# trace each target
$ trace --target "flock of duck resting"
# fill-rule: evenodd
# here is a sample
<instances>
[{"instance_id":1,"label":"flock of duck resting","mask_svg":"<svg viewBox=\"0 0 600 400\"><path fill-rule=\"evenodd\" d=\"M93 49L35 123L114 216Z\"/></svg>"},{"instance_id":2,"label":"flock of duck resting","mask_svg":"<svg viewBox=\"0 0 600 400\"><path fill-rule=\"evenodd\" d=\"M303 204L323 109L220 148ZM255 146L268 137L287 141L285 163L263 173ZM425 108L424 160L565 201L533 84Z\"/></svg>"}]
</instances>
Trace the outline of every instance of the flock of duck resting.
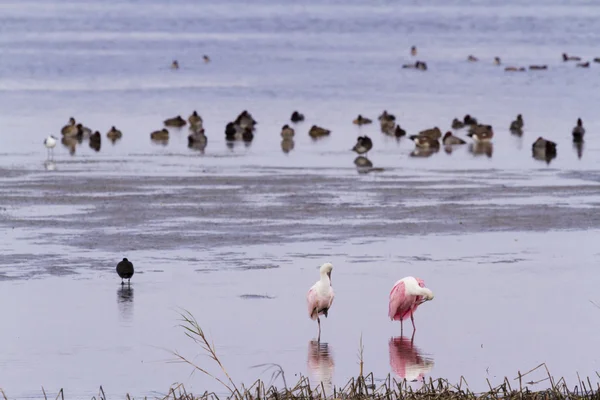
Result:
<instances>
[{"instance_id":1,"label":"flock of duck resting","mask_svg":"<svg viewBox=\"0 0 600 400\"><path fill-rule=\"evenodd\" d=\"M188 147L203 151L207 143L202 117L194 110L186 121L180 115L163 121L164 128L150 133L150 140L163 144L167 144L170 136L169 128L181 128L189 124ZM450 153L453 147L467 143L448 130L442 137L442 132L437 126L409 136L416 146L411 156L427 157L440 150L440 138L446 152ZM468 114L461 120L455 118L450 125L453 130L468 128L467 136L473 140L473 153L491 156L492 150L491 144L494 133L492 126L480 123ZM61 129L62 143L74 154L76 146L86 139L93 150L100 151L102 137L99 131L92 131L71 117L68 124ZM257 121L245 110L225 126L225 137L228 143L240 140L249 143L253 140ZM557 156L556 143L539 136L532 146L533 157L548 162ZM378 118L382 133L399 138L406 135L406 131L398 124L394 115L384 111ZM354 162L359 167L372 167L372 163L366 157L373 146L372 140L367 135L358 137L357 142L353 149L359 156ZM294 148L295 129L286 123L281 130L281 148L286 154ZM581 157L581 147L585 130L580 117L572 131L573 142L578 145L578 152ZM331 131L314 124L308 131L310 137L316 139L330 135ZM523 115L519 114L509 127L512 134L522 135L524 126ZM577 61L576 67L588 68L590 61L580 62L581 58L562 53L563 62ZM105 135L113 144L124 135L114 125ZM43 141L50 155L57 142L57 138L51 134ZM427 71L427 63L417 60L414 64L405 64L402 68L413 68ZM305 120L305 116L297 111L293 111L290 120L294 125ZM360 126L373 123L371 119L359 115L352 123ZM548 65L529 65L530 70L548 70ZM507 66L505 71L524 71L525 67ZM467 59L470 63L480 61L470 54ZM171 69L179 69L179 64L175 59L171 65ZM410 55L417 56L417 48L412 46ZM501 65L500 57L494 57L494 64ZM210 62L210 57L203 55L204 62ZM592 59L600 64L600 57Z\"/></svg>"},{"instance_id":2,"label":"flock of duck resting","mask_svg":"<svg viewBox=\"0 0 600 400\"><path fill-rule=\"evenodd\" d=\"M155 142L167 144L171 132L166 127L181 128L189 124L188 146L202 150L206 147L207 141L201 116L194 110L186 121L180 115L163 121L165 128L150 133L150 139ZM449 154L454 147L466 144L465 140L448 131L444 135L437 126L409 136L416 146L411 156L427 157L439 151L442 144ZM477 119L467 114L462 119L454 118L450 125L453 130L468 129L466 136L472 140L475 154L484 154L491 156L494 131L491 125L479 123ZM71 117L69 123L61 129L62 143L74 151L75 145L88 138L90 147L99 152L102 136L98 131L93 132ZM244 110L236 119L228 123L225 128L225 137L228 142L237 141L252 142L257 122L248 111ZM556 143L539 136L532 146L533 157L548 162L557 156ZM385 111L378 117L381 133L398 138L408 135L397 122L395 116ZM353 149L359 156L354 163L360 167L373 167L367 157L374 144L369 135L359 136ZM282 147L288 153L294 146L295 129L286 123L281 129ZM582 144L585 131L582 121L580 117L572 131L573 143ZM309 136L316 140L330 135L332 131L313 124L308 131ZM510 124L509 129L511 133L519 136L523 134L524 124L523 116L519 114ZM105 135L113 144L123 136L122 132L113 126ZM304 121L305 116L295 110L290 117L292 125ZM352 123L360 126L374 123L371 119L359 115ZM57 140L52 134L44 142L49 151L55 147Z\"/></svg>"},{"instance_id":3,"label":"flock of duck resting","mask_svg":"<svg viewBox=\"0 0 600 400\"><path fill-rule=\"evenodd\" d=\"M575 66L581 68L590 68L590 61L582 62L582 58L578 56L570 56L563 52L562 57L563 62L568 62L572 61L576 62ZM424 71L427 70L427 63L422 61L417 61L414 63L405 64L401 67L420 70ZM524 72L527 68L523 66L517 66L511 65L504 68L505 71L510 72ZM544 64L529 65L528 70L548 70L548 65ZM480 59L470 54L467 58L467 62L478 62ZM500 66L503 64L500 58L496 56L494 59L494 64ZM411 56L417 56L417 50L416 46L411 46ZM595 57L592 62L600 63L600 57Z\"/></svg>"}]
</instances>

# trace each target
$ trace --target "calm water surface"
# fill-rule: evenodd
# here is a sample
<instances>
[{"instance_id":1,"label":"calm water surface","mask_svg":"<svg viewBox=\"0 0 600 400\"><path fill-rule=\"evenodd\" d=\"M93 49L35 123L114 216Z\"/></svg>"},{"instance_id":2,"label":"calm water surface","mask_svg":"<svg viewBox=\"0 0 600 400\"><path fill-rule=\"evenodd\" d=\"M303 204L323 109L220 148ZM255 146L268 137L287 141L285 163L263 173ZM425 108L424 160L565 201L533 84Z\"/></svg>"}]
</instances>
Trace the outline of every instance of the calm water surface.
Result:
<instances>
[{"instance_id":1,"label":"calm water surface","mask_svg":"<svg viewBox=\"0 0 600 400\"><path fill-rule=\"evenodd\" d=\"M169 363L175 350L210 368L214 368L177 326L177 311L184 307L198 317L235 382L249 383L272 375L253 365L277 362L285 371L288 384L304 374L330 388L357 374L359 345L362 335L365 369L383 381L388 374L410 380L441 377L456 381L463 375L476 391L545 362L553 373L575 383L576 376L594 376L600 365L596 350L600 311L590 301L598 302L597 246L600 169L597 108L600 103L600 63L583 70L561 60L563 51L592 60L598 53L600 5L582 1L491 2L468 0L421 2L359 1L250 2L182 0L172 4L156 1L14 1L0 1L0 255L0 387L12 398L40 397L40 385L53 394L63 387L68 397L92 397L101 384L110 397L160 395L178 381L194 392L223 389L184 365ZM492 157L474 154L469 146L423 158L409 157L414 144L383 137L376 125L359 128L350 123L359 113L374 119L385 109L394 113L409 134L435 125L446 131L452 118L469 113L495 127ZM437 296L416 313L417 332L412 343L410 323L402 338L399 325L387 319L387 296L394 282L407 274L422 277ZM125 134L114 146L104 138L99 153L83 142L73 153L59 143L51 163L41 142L49 133L57 134L71 115L104 135L113 124ZM318 277L317 265L331 260L336 299L319 344L315 343L316 325L306 316L305 293ZM203 152L187 148L187 130L173 130L167 146L152 144L148 135L166 118L181 114L185 119L195 108L204 118L208 144ZM223 126L245 108L260 122L252 145L225 145ZM369 158L380 171L358 174L351 148L362 133L375 141ZM308 118L297 126L293 151L283 153L279 131L295 108ZM558 142L558 157L549 164L531 158L531 144L539 135ZM137 267L131 288L121 288L113 270L117 262L126 255ZM491 63L496 55L507 65L549 64L548 71L509 74ZM430 69L424 73L402 69L413 43ZM587 129L584 149L573 149L570 132L579 116ZM332 129L331 137L314 143L306 133L313 123ZM507 128L518 112L525 118L525 135L513 137ZM181 70L169 70L172 59L180 60ZM479 63L466 63L469 53L481 58ZM212 62L205 65L201 55L210 54Z\"/></svg>"}]
</instances>

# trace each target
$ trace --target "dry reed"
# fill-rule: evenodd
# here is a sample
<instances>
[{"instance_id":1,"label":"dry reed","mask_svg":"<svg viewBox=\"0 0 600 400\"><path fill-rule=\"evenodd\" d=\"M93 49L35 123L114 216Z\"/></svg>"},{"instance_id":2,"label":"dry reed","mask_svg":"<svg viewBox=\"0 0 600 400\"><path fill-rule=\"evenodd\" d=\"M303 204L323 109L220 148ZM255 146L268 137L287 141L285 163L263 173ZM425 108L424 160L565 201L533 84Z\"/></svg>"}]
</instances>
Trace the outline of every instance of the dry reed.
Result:
<instances>
[{"instance_id":1,"label":"dry reed","mask_svg":"<svg viewBox=\"0 0 600 400\"><path fill-rule=\"evenodd\" d=\"M458 384L451 384L447 379L426 379L419 388L415 388L407 381L397 381L389 375L383 382L375 380L373 374L363 375L363 347L361 334L358 357L359 361L359 376L350 380L345 386L333 389L333 394L326 394L322 384L313 386L307 377L303 377L292 387L288 387L282 367L276 364L263 364L255 366L274 370L269 385L260 379L248 387L236 385L217 356L215 346L208 339L193 315L187 311L182 311L180 325L187 336L199 344L204 353L217 364L224 377L220 378L187 358L176 351L172 352L175 357L175 362L182 362L191 366L193 370L205 374L221 384L229 393L223 397L214 392L207 392L197 395L188 392L183 384L174 384L166 395L158 400L218 400L222 399L239 400L370 400L600 400L600 384L593 385L589 378L585 380L579 379L578 385L570 390L564 379L555 381L544 363L523 374L519 373L514 380L504 379L503 383L494 387L487 379L489 390L482 392L474 392L470 390L465 379L461 378ZM526 377L540 369L546 372L546 378L535 381ZM549 389L535 391L527 387L547 381ZM107 400L102 385L98 395L91 400ZM272 384L279 377L283 378L283 388L278 388ZM61 388L55 399L64 400L64 393ZM5 400L9 400L1 387L0 392ZM47 400L45 389L41 388L45 399ZM128 393L125 399L132 400Z\"/></svg>"}]
</instances>

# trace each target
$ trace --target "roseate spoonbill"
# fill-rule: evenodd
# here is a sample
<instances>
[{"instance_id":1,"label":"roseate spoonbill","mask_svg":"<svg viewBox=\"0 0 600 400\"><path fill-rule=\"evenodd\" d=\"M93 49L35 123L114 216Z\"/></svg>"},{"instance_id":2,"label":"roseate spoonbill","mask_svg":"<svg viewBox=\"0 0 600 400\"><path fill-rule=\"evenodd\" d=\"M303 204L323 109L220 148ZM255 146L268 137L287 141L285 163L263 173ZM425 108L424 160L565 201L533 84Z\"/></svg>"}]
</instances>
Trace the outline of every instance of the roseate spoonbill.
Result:
<instances>
[{"instance_id":1,"label":"roseate spoonbill","mask_svg":"<svg viewBox=\"0 0 600 400\"><path fill-rule=\"evenodd\" d=\"M416 331L413 315L419 305L434 298L433 292L429 289L425 287L425 282L421 279L410 276L402 279L396 282L390 293L389 308L389 316L391 320L399 320L401 323L401 333L402 331L402 321L410 316L413 327L413 330Z\"/></svg>"},{"instance_id":2,"label":"roseate spoonbill","mask_svg":"<svg viewBox=\"0 0 600 400\"><path fill-rule=\"evenodd\" d=\"M48 154L48 158L52 158L49 156L52 154L53 157L53 150L57 143L57 138L52 135L50 135L44 140L44 144L47 149Z\"/></svg>"},{"instance_id":3,"label":"roseate spoonbill","mask_svg":"<svg viewBox=\"0 0 600 400\"><path fill-rule=\"evenodd\" d=\"M130 280L134 273L134 269L133 265L127 258L123 258L123 260L117 264L116 270L119 276L122 280L122 285L124 284L123 280L128 278L128 284L130 284Z\"/></svg>"},{"instance_id":4,"label":"roseate spoonbill","mask_svg":"<svg viewBox=\"0 0 600 400\"><path fill-rule=\"evenodd\" d=\"M319 315L328 316L328 312L333 302L334 296L334 292L331 283L331 273L334 266L330 263L324 263L320 268L320 280L313 285L308 292L307 298L309 317L313 320L318 320L318 337L317 341L320 342L320 336L321 332Z\"/></svg>"}]
</instances>

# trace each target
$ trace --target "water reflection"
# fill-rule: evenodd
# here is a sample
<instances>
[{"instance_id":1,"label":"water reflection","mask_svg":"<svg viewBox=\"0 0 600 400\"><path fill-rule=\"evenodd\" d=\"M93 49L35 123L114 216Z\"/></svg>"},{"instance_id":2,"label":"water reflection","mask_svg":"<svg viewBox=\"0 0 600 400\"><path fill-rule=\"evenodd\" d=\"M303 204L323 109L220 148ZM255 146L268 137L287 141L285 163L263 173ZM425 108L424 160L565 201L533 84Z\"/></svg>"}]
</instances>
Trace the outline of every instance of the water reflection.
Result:
<instances>
[{"instance_id":1,"label":"water reflection","mask_svg":"<svg viewBox=\"0 0 600 400\"><path fill-rule=\"evenodd\" d=\"M411 157L422 157L424 158L429 157L439 151L439 148L432 149L430 148L427 149L423 148L415 148L410 154Z\"/></svg>"},{"instance_id":2,"label":"water reflection","mask_svg":"<svg viewBox=\"0 0 600 400\"><path fill-rule=\"evenodd\" d=\"M294 140L290 138L286 138L281 141L281 148L283 152L283 153L287 154L288 153L292 150L294 149L294 144L295 146Z\"/></svg>"},{"instance_id":3,"label":"water reflection","mask_svg":"<svg viewBox=\"0 0 600 400\"><path fill-rule=\"evenodd\" d=\"M121 317L125 320L132 320L133 311L134 289L129 285L120 285L117 291L117 301Z\"/></svg>"},{"instance_id":4,"label":"water reflection","mask_svg":"<svg viewBox=\"0 0 600 400\"><path fill-rule=\"evenodd\" d=\"M546 162L547 165L549 165L551 161L555 158L556 158L556 153L550 152L548 152L542 149L538 149L534 148L532 151L532 157L537 160Z\"/></svg>"},{"instance_id":5,"label":"water reflection","mask_svg":"<svg viewBox=\"0 0 600 400\"><path fill-rule=\"evenodd\" d=\"M523 139L522 135L518 135L514 134L512 136L513 140L516 144L516 148L520 151L523 147Z\"/></svg>"},{"instance_id":6,"label":"water reflection","mask_svg":"<svg viewBox=\"0 0 600 400\"><path fill-rule=\"evenodd\" d=\"M575 149L578 159L581 159L583 154L584 146L584 142L573 142L573 148Z\"/></svg>"},{"instance_id":7,"label":"water reflection","mask_svg":"<svg viewBox=\"0 0 600 400\"><path fill-rule=\"evenodd\" d=\"M168 139L157 139L151 138L151 142L154 144L160 145L167 146L169 141Z\"/></svg>"},{"instance_id":8,"label":"water reflection","mask_svg":"<svg viewBox=\"0 0 600 400\"><path fill-rule=\"evenodd\" d=\"M367 158L362 156L358 156L354 161L354 165L355 164L357 168L357 172L360 174L365 174L373 172L381 172L385 170L382 168L375 168L373 167L373 163L368 159Z\"/></svg>"},{"instance_id":9,"label":"water reflection","mask_svg":"<svg viewBox=\"0 0 600 400\"><path fill-rule=\"evenodd\" d=\"M354 161L354 164L359 168L369 168L373 167L373 163L368 159L367 158L362 156L358 156Z\"/></svg>"},{"instance_id":10,"label":"water reflection","mask_svg":"<svg viewBox=\"0 0 600 400\"><path fill-rule=\"evenodd\" d=\"M44 162L44 166L47 171L52 171L56 170L56 165L54 161L51 161L49 160Z\"/></svg>"},{"instance_id":11,"label":"water reflection","mask_svg":"<svg viewBox=\"0 0 600 400\"><path fill-rule=\"evenodd\" d=\"M489 158L491 158L493 154L493 144L488 142L480 142L476 143L473 143L469 144L469 152L473 154L475 156L485 155Z\"/></svg>"},{"instance_id":12,"label":"water reflection","mask_svg":"<svg viewBox=\"0 0 600 400\"><path fill-rule=\"evenodd\" d=\"M309 376L316 384L320 385L322 384L325 391L325 395L329 396L333 394L333 385L334 363L333 353L331 347L326 343L313 340L309 342L308 353L308 363Z\"/></svg>"},{"instance_id":13,"label":"water reflection","mask_svg":"<svg viewBox=\"0 0 600 400\"><path fill-rule=\"evenodd\" d=\"M422 381L425 375L433 369L434 365L433 359L421 356L420 351L413 343L414 335L411 339L402 336L398 337L392 337L389 342L390 367L399 378L409 381Z\"/></svg>"},{"instance_id":14,"label":"water reflection","mask_svg":"<svg viewBox=\"0 0 600 400\"><path fill-rule=\"evenodd\" d=\"M61 138L61 143L69 150L69 154L74 156L76 149L76 147L78 143L76 139L71 137L63 136L62 140Z\"/></svg>"}]
</instances>

